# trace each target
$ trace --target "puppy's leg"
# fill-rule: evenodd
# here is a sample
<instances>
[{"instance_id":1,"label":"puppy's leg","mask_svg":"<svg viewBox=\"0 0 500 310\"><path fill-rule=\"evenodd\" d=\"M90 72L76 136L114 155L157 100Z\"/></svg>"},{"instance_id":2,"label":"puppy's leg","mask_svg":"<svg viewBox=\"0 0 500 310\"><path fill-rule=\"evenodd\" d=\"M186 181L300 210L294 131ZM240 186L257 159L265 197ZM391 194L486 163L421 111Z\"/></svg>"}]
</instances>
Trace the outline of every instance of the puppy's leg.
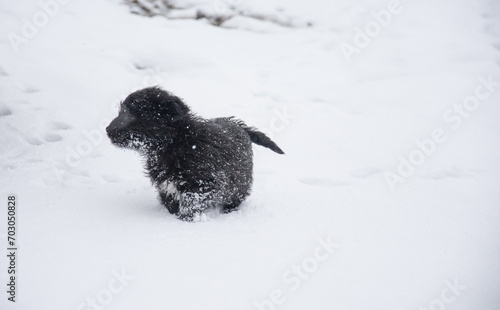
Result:
<instances>
[{"instance_id":1,"label":"puppy's leg","mask_svg":"<svg viewBox=\"0 0 500 310\"><path fill-rule=\"evenodd\" d=\"M177 183L170 180L171 181L167 180L163 182L155 185L159 193L159 197L162 203L167 209L171 214L178 214L179 210L179 205L180 193L177 188Z\"/></svg>"},{"instance_id":2,"label":"puppy's leg","mask_svg":"<svg viewBox=\"0 0 500 310\"><path fill-rule=\"evenodd\" d=\"M186 192L181 194L181 197L179 205L179 210L178 215L181 220L188 221L199 221L202 219L202 215L203 211L211 207L214 204L210 198L210 193L198 193Z\"/></svg>"},{"instance_id":3,"label":"puppy's leg","mask_svg":"<svg viewBox=\"0 0 500 310\"><path fill-rule=\"evenodd\" d=\"M222 213L229 213L234 211L237 210L238 206L241 204L242 200L238 200L238 201L233 202L229 204L223 206L222 211Z\"/></svg>"},{"instance_id":4,"label":"puppy's leg","mask_svg":"<svg viewBox=\"0 0 500 310\"><path fill-rule=\"evenodd\" d=\"M179 201L174 198L174 196L169 193L161 192L159 194L160 199L162 203L167 209L171 214L178 214L179 212Z\"/></svg>"}]
</instances>

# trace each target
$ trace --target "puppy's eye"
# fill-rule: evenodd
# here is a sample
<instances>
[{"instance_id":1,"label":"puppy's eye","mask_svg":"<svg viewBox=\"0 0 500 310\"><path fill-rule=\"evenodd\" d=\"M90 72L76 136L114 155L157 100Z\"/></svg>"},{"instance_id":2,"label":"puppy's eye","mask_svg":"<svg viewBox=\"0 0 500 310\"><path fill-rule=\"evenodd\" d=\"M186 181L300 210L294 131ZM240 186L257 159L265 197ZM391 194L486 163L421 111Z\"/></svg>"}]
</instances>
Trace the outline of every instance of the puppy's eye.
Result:
<instances>
[{"instance_id":1,"label":"puppy's eye","mask_svg":"<svg viewBox=\"0 0 500 310\"><path fill-rule=\"evenodd\" d=\"M129 113L127 115L127 119L131 122L136 120L137 118L133 115Z\"/></svg>"},{"instance_id":2,"label":"puppy's eye","mask_svg":"<svg viewBox=\"0 0 500 310\"><path fill-rule=\"evenodd\" d=\"M120 109L118 117L122 122L127 124L136 120L137 119L136 116L133 115L128 107L122 106Z\"/></svg>"}]
</instances>

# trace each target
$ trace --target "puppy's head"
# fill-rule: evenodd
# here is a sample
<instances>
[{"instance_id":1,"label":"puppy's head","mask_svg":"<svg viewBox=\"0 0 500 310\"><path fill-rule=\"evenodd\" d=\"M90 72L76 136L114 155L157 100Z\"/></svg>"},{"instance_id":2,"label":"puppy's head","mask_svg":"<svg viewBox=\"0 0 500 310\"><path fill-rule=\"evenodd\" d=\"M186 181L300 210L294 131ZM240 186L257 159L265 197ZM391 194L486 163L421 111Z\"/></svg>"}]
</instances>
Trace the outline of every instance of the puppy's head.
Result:
<instances>
[{"instance_id":1,"label":"puppy's head","mask_svg":"<svg viewBox=\"0 0 500 310\"><path fill-rule=\"evenodd\" d=\"M188 114L189 108L183 103L181 99L157 87L149 87L135 92L131 94L121 103L119 114L109 125L106 129L108 136L113 144L120 147L128 148L145 151L150 146L161 144L168 140L168 130L173 124L177 120Z\"/></svg>"}]
</instances>

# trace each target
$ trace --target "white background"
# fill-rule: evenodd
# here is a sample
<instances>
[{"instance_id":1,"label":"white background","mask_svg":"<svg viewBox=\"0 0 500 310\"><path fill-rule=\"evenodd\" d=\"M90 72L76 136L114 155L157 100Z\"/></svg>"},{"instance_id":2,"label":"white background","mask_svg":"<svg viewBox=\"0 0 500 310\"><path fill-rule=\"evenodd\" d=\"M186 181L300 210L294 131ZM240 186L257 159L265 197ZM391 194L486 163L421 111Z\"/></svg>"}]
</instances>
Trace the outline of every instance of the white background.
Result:
<instances>
[{"instance_id":1,"label":"white background","mask_svg":"<svg viewBox=\"0 0 500 310\"><path fill-rule=\"evenodd\" d=\"M46 21L39 1L0 1L0 186L4 205L0 224L1 248L6 249L6 195L18 195L18 293L16 305L7 301L7 255L1 254L1 309L92 309L88 302L94 298L106 309L260 309L305 309L399 310L404 309L496 309L500 303L500 238L499 87L464 117L448 121L481 84L480 77L500 81L500 14L498 1L472 0L402 1L386 25L373 25L382 10L388 10L389 1L279 1L233 1L237 8L224 13L236 15L217 28L204 19L192 20L196 11L220 10L220 2L179 0L170 18L134 15L119 1L75 0L60 5ZM143 170L139 155L114 148L99 127L117 116L117 104L130 92L156 83L185 99L194 112L203 117L236 116L268 133L287 155L279 155L255 145L254 191L237 212L226 215L210 214L207 222L185 224L164 210ZM421 151L414 142L432 138L432 131L440 128L446 137L391 190L386 175L397 174L402 162ZM372 25L370 41L348 60L341 50ZM339 245L332 253L316 250L328 238ZM23 33L35 17L40 19L28 39ZM123 272L130 277L122 284L115 275ZM455 281L461 288L456 295L448 286ZM302 279L295 272L304 265L308 270Z\"/></svg>"}]
</instances>

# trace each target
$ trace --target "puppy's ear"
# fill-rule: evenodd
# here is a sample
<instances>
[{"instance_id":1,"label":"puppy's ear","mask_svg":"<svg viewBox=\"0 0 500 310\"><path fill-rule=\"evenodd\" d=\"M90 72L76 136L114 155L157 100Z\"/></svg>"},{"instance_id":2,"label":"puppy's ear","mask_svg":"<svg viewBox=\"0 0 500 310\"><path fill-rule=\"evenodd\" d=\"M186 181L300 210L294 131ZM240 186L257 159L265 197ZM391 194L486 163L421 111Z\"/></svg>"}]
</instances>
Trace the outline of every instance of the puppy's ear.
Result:
<instances>
[{"instance_id":1,"label":"puppy's ear","mask_svg":"<svg viewBox=\"0 0 500 310\"><path fill-rule=\"evenodd\" d=\"M169 115L170 116L174 119L181 117L185 115L190 111L188 106L178 97L171 94L167 92L164 92L168 95L162 98L164 100L162 103L163 106Z\"/></svg>"},{"instance_id":2,"label":"puppy's ear","mask_svg":"<svg viewBox=\"0 0 500 310\"><path fill-rule=\"evenodd\" d=\"M169 92L164 90L157 86L144 89L140 92L144 92L146 99L150 102L157 106L158 111L164 116L168 116L173 119L179 118L186 114L190 111L187 105L178 97L174 95Z\"/></svg>"},{"instance_id":3,"label":"puppy's ear","mask_svg":"<svg viewBox=\"0 0 500 310\"><path fill-rule=\"evenodd\" d=\"M124 106L128 107L137 115L141 115L145 117L160 118L166 118L174 120L185 115L190 111L189 109L180 98L156 86L157 87L150 87L139 90L131 94L125 99Z\"/></svg>"}]
</instances>

